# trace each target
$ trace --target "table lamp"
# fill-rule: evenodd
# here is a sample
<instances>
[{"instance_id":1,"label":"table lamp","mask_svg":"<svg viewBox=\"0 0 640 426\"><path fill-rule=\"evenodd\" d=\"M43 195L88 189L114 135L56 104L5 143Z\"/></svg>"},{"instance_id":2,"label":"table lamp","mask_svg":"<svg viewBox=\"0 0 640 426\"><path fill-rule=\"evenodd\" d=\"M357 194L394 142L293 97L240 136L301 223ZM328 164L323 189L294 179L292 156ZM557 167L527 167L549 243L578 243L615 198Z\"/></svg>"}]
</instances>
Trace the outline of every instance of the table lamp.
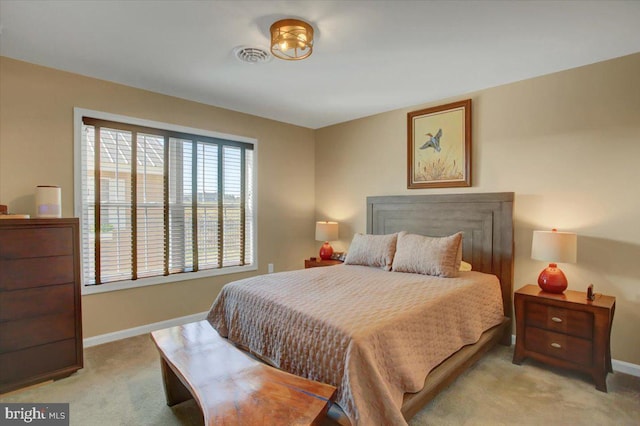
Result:
<instances>
[{"instance_id":1,"label":"table lamp","mask_svg":"<svg viewBox=\"0 0 640 426\"><path fill-rule=\"evenodd\" d=\"M544 292L557 293L563 293L568 284L566 277L560 268L558 268L557 263L575 263L577 256L577 234L569 232L558 232L556 228L551 231L534 231L533 236L531 258L551 262L548 267L541 272L538 278L538 284Z\"/></svg>"},{"instance_id":2,"label":"table lamp","mask_svg":"<svg viewBox=\"0 0 640 426\"><path fill-rule=\"evenodd\" d=\"M326 260L330 259L333 253L333 249L329 242L329 241L333 241L338 239L338 222L318 221L320 222L316 222L315 239L317 241L324 241L324 244L321 246L319 254L321 259Z\"/></svg>"}]
</instances>

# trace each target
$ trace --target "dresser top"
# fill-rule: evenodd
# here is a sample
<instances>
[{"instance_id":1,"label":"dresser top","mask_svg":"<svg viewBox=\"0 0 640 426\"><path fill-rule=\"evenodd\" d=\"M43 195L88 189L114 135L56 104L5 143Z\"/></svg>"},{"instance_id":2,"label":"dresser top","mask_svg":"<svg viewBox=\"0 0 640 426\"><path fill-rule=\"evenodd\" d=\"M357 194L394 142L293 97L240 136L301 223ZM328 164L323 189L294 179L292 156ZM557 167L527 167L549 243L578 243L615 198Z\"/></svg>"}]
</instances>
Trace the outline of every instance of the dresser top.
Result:
<instances>
[{"instance_id":1,"label":"dresser top","mask_svg":"<svg viewBox=\"0 0 640 426\"><path fill-rule=\"evenodd\" d=\"M74 223L79 223L79 218L30 218L28 219L0 219L0 227L5 227L9 228L14 227L27 227L61 225L66 225Z\"/></svg>"},{"instance_id":2,"label":"dresser top","mask_svg":"<svg viewBox=\"0 0 640 426\"><path fill-rule=\"evenodd\" d=\"M567 290L560 294L545 292L538 286L529 284L514 292L521 295L532 296L558 301L605 308L611 308L615 303L615 297L611 296L603 295L599 293L595 293L595 300L591 301L587 299L586 292Z\"/></svg>"}]
</instances>

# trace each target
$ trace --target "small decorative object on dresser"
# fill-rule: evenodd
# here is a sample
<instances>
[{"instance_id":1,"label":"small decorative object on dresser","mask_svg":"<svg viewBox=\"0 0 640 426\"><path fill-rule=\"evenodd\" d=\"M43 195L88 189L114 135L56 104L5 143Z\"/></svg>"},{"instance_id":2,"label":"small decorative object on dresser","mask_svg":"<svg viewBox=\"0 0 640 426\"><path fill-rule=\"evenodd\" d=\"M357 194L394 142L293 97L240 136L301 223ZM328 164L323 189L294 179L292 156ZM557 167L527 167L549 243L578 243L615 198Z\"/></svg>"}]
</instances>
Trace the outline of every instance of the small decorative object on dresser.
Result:
<instances>
[{"instance_id":1,"label":"small decorative object on dresser","mask_svg":"<svg viewBox=\"0 0 640 426\"><path fill-rule=\"evenodd\" d=\"M343 262L344 262L347 253L345 252L338 252L334 251L331 257L331 260L339 260Z\"/></svg>"},{"instance_id":2,"label":"small decorative object on dresser","mask_svg":"<svg viewBox=\"0 0 640 426\"><path fill-rule=\"evenodd\" d=\"M341 264L344 262L342 260L332 259L325 260L323 259L318 259L313 257L309 259L305 259L305 269L317 267L331 266L339 264Z\"/></svg>"},{"instance_id":3,"label":"small decorative object on dresser","mask_svg":"<svg viewBox=\"0 0 640 426\"><path fill-rule=\"evenodd\" d=\"M26 214L0 214L0 219L29 219L30 217L30 215Z\"/></svg>"},{"instance_id":4,"label":"small decorative object on dresser","mask_svg":"<svg viewBox=\"0 0 640 426\"><path fill-rule=\"evenodd\" d=\"M592 377L598 390L607 392L606 377L609 372L613 372L611 363L610 338L612 323L615 311L615 297L596 294L593 300L587 300L585 292L567 290L564 294L555 294L542 291L535 285L526 285L514 293L514 301L516 320L516 345L513 360L513 364L520 364L527 357L558 367L580 371Z\"/></svg>"},{"instance_id":5,"label":"small decorative object on dresser","mask_svg":"<svg viewBox=\"0 0 640 426\"><path fill-rule=\"evenodd\" d=\"M35 195L36 209L36 217L41 218L61 218L61 189L57 186L48 186L42 185L36 187Z\"/></svg>"},{"instance_id":6,"label":"small decorative object on dresser","mask_svg":"<svg viewBox=\"0 0 640 426\"><path fill-rule=\"evenodd\" d=\"M0 219L28 219L31 217L27 214L10 214L6 205L0 205Z\"/></svg>"},{"instance_id":7,"label":"small decorative object on dresser","mask_svg":"<svg viewBox=\"0 0 640 426\"><path fill-rule=\"evenodd\" d=\"M575 233L567 232L558 232L556 228L551 231L534 231L533 236L531 257L534 259L552 262L540 274L538 278L538 284L544 291L552 293L561 293L567 288L568 284L566 277L563 272L555 263L575 263L577 255L577 237Z\"/></svg>"},{"instance_id":8,"label":"small decorative object on dresser","mask_svg":"<svg viewBox=\"0 0 640 426\"><path fill-rule=\"evenodd\" d=\"M338 239L338 223L336 222L320 221L316 223L315 237L316 241L324 241L324 244L321 246L319 254L321 259L326 260L331 259L333 253L333 249L329 242L330 241L334 241Z\"/></svg>"}]
</instances>

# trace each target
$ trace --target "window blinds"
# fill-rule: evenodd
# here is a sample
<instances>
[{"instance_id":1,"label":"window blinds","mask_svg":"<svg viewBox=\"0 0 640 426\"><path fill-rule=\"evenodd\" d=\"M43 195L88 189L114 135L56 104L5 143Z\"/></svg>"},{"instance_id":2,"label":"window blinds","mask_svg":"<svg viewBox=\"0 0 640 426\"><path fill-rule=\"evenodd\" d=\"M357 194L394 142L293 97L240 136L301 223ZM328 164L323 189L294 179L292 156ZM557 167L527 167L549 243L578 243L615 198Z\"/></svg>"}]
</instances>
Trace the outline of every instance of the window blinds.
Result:
<instances>
[{"instance_id":1,"label":"window blinds","mask_svg":"<svg viewBox=\"0 0 640 426\"><path fill-rule=\"evenodd\" d=\"M88 285L251 264L254 256L253 237L253 144L83 117L81 155L82 193L82 247L84 284Z\"/></svg>"}]
</instances>

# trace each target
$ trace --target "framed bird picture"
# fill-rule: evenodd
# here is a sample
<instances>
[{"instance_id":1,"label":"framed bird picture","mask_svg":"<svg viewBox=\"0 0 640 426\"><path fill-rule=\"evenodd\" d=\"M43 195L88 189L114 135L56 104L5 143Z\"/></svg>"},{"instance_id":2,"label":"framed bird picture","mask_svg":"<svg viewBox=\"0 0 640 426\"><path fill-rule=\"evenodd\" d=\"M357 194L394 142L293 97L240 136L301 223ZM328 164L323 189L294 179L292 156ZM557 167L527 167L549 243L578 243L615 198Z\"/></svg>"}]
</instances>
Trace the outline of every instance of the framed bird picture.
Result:
<instances>
[{"instance_id":1,"label":"framed bird picture","mask_svg":"<svg viewBox=\"0 0 640 426\"><path fill-rule=\"evenodd\" d=\"M458 187L471 187L471 99L461 101L407 113L408 127L408 189Z\"/></svg>"}]
</instances>

